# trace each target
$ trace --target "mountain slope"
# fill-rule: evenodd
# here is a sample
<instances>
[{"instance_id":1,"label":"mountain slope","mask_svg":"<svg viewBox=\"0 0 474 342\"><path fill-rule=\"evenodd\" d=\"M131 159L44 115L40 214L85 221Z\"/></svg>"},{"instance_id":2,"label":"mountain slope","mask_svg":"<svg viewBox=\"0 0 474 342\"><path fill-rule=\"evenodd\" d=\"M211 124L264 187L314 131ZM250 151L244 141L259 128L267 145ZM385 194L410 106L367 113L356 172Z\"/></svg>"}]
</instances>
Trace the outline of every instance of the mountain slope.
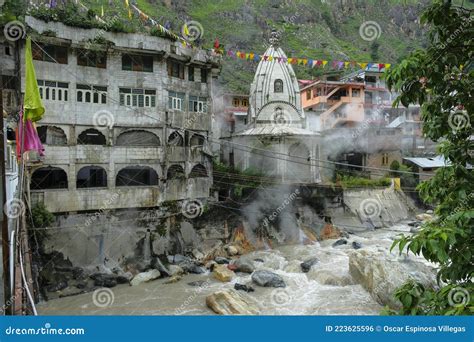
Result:
<instances>
[{"instance_id":1,"label":"mountain slope","mask_svg":"<svg viewBox=\"0 0 474 342\"><path fill-rule=\"evenodd\" d=\"M335 60L353 60L369 62L396 63L423 42L423 33L417 21L420 13L429 0L416 1L402 0L258 0L196 0L192 1L158 0L129 0L148 15L162 24L168 23L174 32L180 33L183 23L192 20L197 21L202 25L203 33L200 44L210 49L216 37L228 49L259 53L263 53L268 45L268 38L272 29L278 30L282 47L288 56ZM252 62L241 61L225 57L220 80L230 92L247 92L255 67ZM135 14L131 24L123 0L81 0L85 5L100 14L104 7L104 19L111 18L116 15L127 25L138 27L143 26ZM380 38L370 41L362 39L359 33L359 27L366 21L374 21L380 28ZM294 67L299 78L310 78L320 74L321 70L298 66Z\"/></svg>"}]
</instances>

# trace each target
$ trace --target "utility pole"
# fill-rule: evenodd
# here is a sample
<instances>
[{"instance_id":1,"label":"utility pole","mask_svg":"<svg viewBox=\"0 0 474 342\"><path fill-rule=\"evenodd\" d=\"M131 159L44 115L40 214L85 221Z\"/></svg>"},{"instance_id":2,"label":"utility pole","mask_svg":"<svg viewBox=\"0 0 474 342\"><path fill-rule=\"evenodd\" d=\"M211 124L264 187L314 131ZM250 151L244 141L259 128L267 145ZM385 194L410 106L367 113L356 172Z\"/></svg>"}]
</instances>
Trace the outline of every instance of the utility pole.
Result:
<instances>
[{"instance_id":1,"label":"utility pole","mask_svg":"<svg viewBox=\"0 0 474 342\"><path fill-rule=\"evenodd\" d=\"M9 242L8 219L4 209L7 201L6 190L6 168L5 162L6 158L5 153L5 148L6 132L4 128L4 121L3 114L4 110L3 105L3 77L0 70L0 110L2 117L0 121L0 130L2 134L0 141L0 159L1 185L2 223L2 252L3 260L4 304L4 314L11 314L10 309L9 300L7 300L11 294L10 290L9 259Z\"/></svg>"}]
</instances>

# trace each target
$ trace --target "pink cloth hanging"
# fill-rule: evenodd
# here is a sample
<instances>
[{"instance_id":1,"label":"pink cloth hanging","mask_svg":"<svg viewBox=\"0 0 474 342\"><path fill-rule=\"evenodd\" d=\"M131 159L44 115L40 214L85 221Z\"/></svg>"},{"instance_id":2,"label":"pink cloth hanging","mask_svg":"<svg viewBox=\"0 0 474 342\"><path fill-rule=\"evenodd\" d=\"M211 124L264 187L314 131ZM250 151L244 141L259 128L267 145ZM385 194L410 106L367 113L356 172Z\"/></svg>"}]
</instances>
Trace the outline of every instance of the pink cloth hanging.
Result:
<instances>
[{"instance_id":1,"label":"pink cloth hanging","mask_svg":"<svg viewBox=\"0 0 474 342\"><path fill-rule=\"evenodd\" d=\"M38 152L40 156L44 156L44 148L41 142L36 129L34 125L31 120L27 120L23 123L23 112L20 112L20 119L18 123L18 127L16 130L16 140L17 144L16 148L17 154L17 158L21 159L22 150L25 152L34 150ZM20 139L23 138L23 150L21 144L22 146ZM23 126L24 124L24 133L23 130Z\"/></svg>"}]
</instances>

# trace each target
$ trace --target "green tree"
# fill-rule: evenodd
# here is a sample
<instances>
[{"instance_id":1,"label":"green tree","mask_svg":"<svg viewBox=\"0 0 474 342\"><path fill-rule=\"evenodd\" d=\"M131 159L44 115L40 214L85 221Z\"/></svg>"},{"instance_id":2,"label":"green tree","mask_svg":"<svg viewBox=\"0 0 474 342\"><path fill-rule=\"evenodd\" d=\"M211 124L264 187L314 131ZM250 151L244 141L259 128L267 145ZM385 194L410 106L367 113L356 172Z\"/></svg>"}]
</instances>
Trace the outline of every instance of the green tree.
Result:
<instances>
[{"instance_id":1,"label":"green tree","mask_svg":"<svg viewBox=\"0 0 474 342\"><path fill-rule=\"evenodd\" d=\"M387 74L386 79L389 87L401 92L393 106L420 103L424 134L434 141L439 142L439 151L452 165L438 170L432 179L421 183L418 187L421 197L426 201L436 205L436 217L433 221L426 223L418 233L412 236L401 236L391 248L398 247L401 254L406 248L407 253L412 252L438 265L438 289L429 289L412 282L406 284L397 291L395 296L402 302L403 308L397 313L406 314L468 314L474 312L474 299L472 278L474 270L473 256L474 236L474 173L469 166L474 164L474 145L472 124L474 124L474 103L473 98L474 68L473 63L474 47L472 38L474 33L472 10L453 5L450 1L437 0L426 9L421 18L421 23L429 26L428 36L429 42L427 49L415 51Z\"/></svg>"}]
</instances>

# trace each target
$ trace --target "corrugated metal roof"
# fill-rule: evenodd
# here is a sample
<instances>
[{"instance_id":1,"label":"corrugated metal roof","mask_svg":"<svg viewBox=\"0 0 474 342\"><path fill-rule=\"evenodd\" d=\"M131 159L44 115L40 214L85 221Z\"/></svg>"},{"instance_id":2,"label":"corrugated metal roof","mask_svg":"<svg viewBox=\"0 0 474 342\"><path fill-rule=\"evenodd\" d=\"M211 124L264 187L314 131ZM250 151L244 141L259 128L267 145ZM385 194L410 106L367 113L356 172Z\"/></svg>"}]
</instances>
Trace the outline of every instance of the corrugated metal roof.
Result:
<instances>
[{"instance_id":1,"label":"corrugated metal roof","mask_svg":"<svg viewBox=\"0 0 474 342\"><path fill-rule=\"evenodd\" d=\"M269 125L265 125L267 126L256 127L248 129L238 133L234 135L239 136L262 135L276 136L289 135L311 135L318 136L319 133L314 132L304 129L295 127L291 127L283 125L277 125L273 126Z\"/></svg>"},{"instance_id":2,"label":"corrugated metal roof","mask_svg":"<svg viewBox=\"0 0 474 342\"><path fill-rule=\"evenodd\" d=\"M410 158L404 158L402 159L407 160L413 163L422 168L436 168L448 166L451 164L445 160L443 156L435 156L437 157L427 158L418 157Z\"/></svg>"}]
</instances>

